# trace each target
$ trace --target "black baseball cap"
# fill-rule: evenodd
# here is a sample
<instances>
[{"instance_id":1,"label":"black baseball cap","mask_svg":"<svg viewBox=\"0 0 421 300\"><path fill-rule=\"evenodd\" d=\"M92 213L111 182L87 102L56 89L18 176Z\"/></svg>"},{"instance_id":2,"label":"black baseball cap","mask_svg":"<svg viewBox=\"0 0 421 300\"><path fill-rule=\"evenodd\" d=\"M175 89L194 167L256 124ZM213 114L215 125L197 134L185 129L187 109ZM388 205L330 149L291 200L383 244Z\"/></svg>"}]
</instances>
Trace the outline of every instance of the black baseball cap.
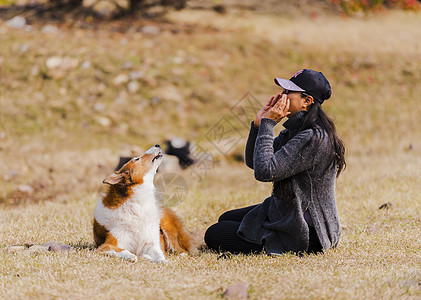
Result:
<instances>
[{"instance_id":1,"label":"black baseball cap","mask_svg":"<svg viewBox=\"0 0 421 300\"><path fill-rule=\"evenodd\" d=\"M289 80L280 78L274 78L275 83L280 86L287 90L300 92L304 92L312 96L315 100L321 104L326 100L331 97L331 86L325 76L320 72L315 71L310 69L302 69L293 75Z\"/></svg>"}]
</instances>

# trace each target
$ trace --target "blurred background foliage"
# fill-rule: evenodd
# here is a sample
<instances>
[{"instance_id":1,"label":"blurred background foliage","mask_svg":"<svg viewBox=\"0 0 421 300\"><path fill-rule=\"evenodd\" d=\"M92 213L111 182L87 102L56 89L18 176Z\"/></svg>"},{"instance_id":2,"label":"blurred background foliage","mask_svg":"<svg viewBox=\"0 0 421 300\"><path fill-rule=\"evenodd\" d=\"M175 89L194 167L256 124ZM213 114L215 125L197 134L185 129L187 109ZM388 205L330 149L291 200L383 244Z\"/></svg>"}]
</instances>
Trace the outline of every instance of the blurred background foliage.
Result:
<instances>
[{"instance_id":1,"label":"blurred background foliage","mask_svg":"<svg viewBox=\"0 0 421 300\"><path fill-rule=\"evenodd\" d=\"M267 12L278 12L277 8L282 7L282 3L291 6L291 1L280 1L272 0L258 1L248 0L244 1L234 0L0 0L0 5L2 10L8 7L12 7L15 9L19 7L28 10L35 10L39 15L47 11L64 10L68 12L82 9L101 16L116 18L128 15L157 16L165 14L169 10L180 10L189 6L198 9L212 9L220 13L225 13L228 8L235 7L248 8L252 10L261 10L262 6L266 8ZM390 9L400 9L418 11L421 6L419 0L301 0L295 1L292 5L301 7L308 6L324 6L345 15L352 15L371 12L380 12Z\"/></svg>"}]
</instances>

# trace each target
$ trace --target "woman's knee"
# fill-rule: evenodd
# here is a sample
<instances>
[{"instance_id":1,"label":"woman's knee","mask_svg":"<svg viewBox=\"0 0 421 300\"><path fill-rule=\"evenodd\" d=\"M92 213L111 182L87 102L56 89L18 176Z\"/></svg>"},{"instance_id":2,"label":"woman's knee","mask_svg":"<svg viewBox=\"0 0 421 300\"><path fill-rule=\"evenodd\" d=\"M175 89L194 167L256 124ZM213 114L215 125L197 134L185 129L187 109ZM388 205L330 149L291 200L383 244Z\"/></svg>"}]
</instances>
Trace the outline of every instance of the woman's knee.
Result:
<instances>
[{"instance_id":1,"label":"woman's knee","mask_svg":"<svg viewBox=\"0 0 421 300\"><path fill-rule=\"evenodd\" d=\"M251 205L253 206L249 206L237 209L231 210L225 212L219 217L218 222L225 221L230 221L241 222L244 217L250 210L254 209L257 205Z\"/></svg>"},{"instance_id":2,"label":"woman's knee","mask_svg":"<svg viewBox=\"0 0 421 300\"><path fill-rule=\"evenodd\" d=\"M230 216L232 215L232 210L228 211L227 211L220 215L219 219L218 217L218 222L226 221L231 220Z\"/></svg>"},{"instance_id":3,"label":"woman's knee","mask_svg":"<svg viewBox=\"0 0 421 300\"><path fill-rule=\"evenodd\" d=\"M206 231L204 236L204 240L207 246L211 248L213 248L217 235L218 237L217 231L217 227L218 223L211 225Z\"/></svg>"}]
</instances>

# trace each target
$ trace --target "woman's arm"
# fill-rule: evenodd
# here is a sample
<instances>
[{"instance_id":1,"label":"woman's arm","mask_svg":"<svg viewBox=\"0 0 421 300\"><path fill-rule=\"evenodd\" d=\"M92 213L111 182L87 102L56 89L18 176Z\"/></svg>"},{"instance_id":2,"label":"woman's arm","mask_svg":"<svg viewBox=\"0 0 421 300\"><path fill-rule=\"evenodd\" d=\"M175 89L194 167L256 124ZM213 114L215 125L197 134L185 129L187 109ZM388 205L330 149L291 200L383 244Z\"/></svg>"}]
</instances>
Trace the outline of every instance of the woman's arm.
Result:
<instances>
[{"instance_id":1,"label":"woman's arm","mask_svg":"<svg viewBox=\"0 0 421 300\"><path fill-rule=\"evenodd\" d=\"M245 162L247 166L253 169L253 156L256 138L258 133L258 129L261 123L261 119L265 117L273 110L275 106L281 99L285 102L284 105L286 105L286 95L282 98L283 95L279 94L271 97L268 101L260 110L257 114L255 120L251 124L249 135L247 140L245 152ZM288 106L289 108L289 103Z\"/></svg>"},{"instance_id":2,"label":"woman's arm","mask_svg":"<svg viewBox=\"0 0 421 300\"><path fill-rule=\"evenodd\" d=\"M254 120L251 124L251 126L245 149L245 161L246 165L250 168L253 169L253 156L256 138L257 138L258 131L258 127L254 126Z\"/></svg>"},{"instance_id":3,"label":"woman's arm","mask_svg":"<svg viewBox=\"0 0 421 300\"><path fill-rule=\"evenodd\" d=\"M317 153L328 151L322 146L327 143L318 143L318 138L312 138L314 134L311 129L302 131L289 141L276 152L274 154L273 139L273 129L276 124L275 120L263 118L261 122L255 144L254 153L254 158L253 167L256 180L267 182L281 180L302 172L313 167L317 160L315 157Z\"/></svg>"}]
</instances>

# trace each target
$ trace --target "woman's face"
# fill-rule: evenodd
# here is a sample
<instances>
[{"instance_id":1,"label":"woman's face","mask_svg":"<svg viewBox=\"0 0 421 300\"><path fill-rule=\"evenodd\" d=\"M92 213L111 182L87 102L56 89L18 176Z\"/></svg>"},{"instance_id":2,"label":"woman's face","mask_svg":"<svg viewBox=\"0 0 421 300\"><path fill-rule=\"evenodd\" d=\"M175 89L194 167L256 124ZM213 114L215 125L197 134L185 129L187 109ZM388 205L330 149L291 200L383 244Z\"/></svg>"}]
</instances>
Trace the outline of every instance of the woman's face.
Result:
<instances>
[{"instance_id":1,"label":"woman's face","mask_svg":"<svg viewBox=\"0 0 421 300\"><path fill-rule=\"evenodd\" d=\"M288 98L290 102L289 110L290 114L286 116L289 118L295 114L297 112L302 110L306 110L306 104L305 106L306 101L306 97L302 96L301 92L290 91L284 89L283 94L287 94Z\"/></svg>"}]
</instances>

